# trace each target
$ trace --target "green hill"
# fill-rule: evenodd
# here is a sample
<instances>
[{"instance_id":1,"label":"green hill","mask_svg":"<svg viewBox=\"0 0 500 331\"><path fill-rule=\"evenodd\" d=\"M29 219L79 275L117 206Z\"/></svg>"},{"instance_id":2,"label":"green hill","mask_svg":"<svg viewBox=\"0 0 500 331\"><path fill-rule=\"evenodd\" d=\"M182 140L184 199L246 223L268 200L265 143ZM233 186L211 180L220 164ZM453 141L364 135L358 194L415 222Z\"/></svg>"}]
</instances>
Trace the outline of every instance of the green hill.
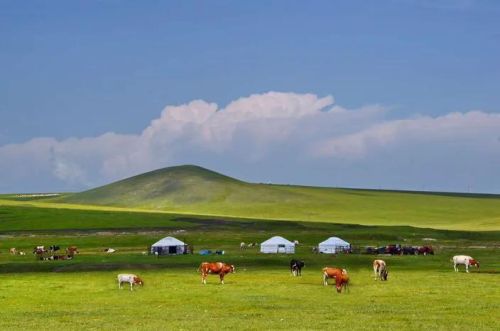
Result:
<instances>
[{"instance_id":1,"label":"green hill","mask_svg":"<svg viewBox=\"0 0 500 331\"><path fill-rule=\"evenodd\" d=\"M471 230L500 230L500 195L455 194L345 189L247 183L197 166L188 165L161 169L136 176L87 191L49 200L66 203L110 206L206 215L213 215L263 219L276 219L383 225L408 225L422 227Z\"/></svg>"}]
</instances>

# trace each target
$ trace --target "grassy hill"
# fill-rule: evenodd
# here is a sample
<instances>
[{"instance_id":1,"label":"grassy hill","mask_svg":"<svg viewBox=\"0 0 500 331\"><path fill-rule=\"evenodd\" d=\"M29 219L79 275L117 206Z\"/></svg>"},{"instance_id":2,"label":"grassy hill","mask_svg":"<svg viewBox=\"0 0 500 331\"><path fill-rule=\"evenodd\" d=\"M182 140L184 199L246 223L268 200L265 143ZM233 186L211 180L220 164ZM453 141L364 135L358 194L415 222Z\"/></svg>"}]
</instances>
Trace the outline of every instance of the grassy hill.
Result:
<instances>
[{"instance_id":1,"label":"grassy hill","mask_svg":"<svg viewBox=\"0 0 500 331\"><path fill-rule=\"evenodd\" d=\"M150 210L199 215L211 215L263 219L275 219L377 225L403 225L447 229L476 230L500 230L500 195L457 194L346 189L248 183L196 166L180 166L156 170L87 191L42 201L56 203L118 207L130 209Z\"/></svg>"}]
</instances>

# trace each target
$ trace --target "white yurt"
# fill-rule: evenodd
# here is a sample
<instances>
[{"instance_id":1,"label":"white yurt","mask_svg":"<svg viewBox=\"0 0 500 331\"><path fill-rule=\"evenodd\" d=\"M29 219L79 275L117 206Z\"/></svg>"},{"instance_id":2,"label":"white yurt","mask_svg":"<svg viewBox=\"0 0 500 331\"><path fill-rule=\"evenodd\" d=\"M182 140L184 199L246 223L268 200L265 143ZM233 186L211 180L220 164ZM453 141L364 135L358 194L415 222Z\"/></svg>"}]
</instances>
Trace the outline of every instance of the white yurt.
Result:
<instances>
[{"instance_id":1,"label":"white yurt","mask_svg":"<svg viewBox=\"0 0 500 331\"><path fill-rule=\"evenodd\" d=\"M275 236L265 241L260 244L260 253L282 253L291 254L295 253L295 244L284 238L280 236Z\"/></svg>"},{"instance_id":2,"label":"white yurt","mask_svg":"<svg viewBox=\"0 0 500 331\"><path fill-rule=\"evenodd\" d=\"M344 240L340 238L336 237L331 237L318 244L318 251L321 253L330 254L334 254L336 253L345 251L350 249L350 244Z\"/></svg>"},{"instance_id":3,"label":"white yurt","mask_svg":"<svg viewBox=\"0 0 500 331\"><path fill-rule=\"evenodd\" d=\"M187 253L187 244L173 237L168 236L162 239L155 243L151 247L151 254L160 255L168 255L183 254Z\"/></svg>"}]
</instances>

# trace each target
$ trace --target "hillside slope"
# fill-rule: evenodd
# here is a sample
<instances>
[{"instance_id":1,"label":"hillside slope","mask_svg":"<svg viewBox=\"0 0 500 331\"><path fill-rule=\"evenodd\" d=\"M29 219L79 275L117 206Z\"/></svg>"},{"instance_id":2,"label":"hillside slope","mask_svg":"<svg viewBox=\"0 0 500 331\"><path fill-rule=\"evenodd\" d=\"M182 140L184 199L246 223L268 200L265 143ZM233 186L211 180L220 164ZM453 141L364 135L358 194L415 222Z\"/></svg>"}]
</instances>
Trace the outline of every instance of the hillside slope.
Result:
<instances>
[{"instance_id":1,"label":"hillside slope","mask_svg":"<svg viewBox=\"0 0 500 331\"><path fill-rule=\"evenodd\" d=\"M447 194L346 189L260 184L246 183L197 166L178 166L150 172L87 191L50 200L67 203L110 206L197 214L270 219L317 221L381 225L408 225L433 228L475 230L500 230L500 196L490 195L471 195Z\"/></svg>"}]
</instances>

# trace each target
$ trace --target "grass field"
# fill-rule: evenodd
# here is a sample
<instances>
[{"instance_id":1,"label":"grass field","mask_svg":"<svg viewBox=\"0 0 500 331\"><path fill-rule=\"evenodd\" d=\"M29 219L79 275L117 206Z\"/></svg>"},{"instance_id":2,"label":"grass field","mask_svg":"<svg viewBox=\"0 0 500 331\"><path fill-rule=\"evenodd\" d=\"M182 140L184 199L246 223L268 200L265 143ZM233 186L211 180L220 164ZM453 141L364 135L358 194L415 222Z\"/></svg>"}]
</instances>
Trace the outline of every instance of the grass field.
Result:
<instances>
[{"instance_id":1,"label":"grass field","mask_svg":"<svg viewBox=\"0 0 500 331\"><path fill-rule=\"evenodd\" d=\"M75 194L68 194L55 198L24 201L39 206L49 202L49 207L66 208L88 208L95 209L101 206L108 208L128 208L128 210L159 211L197 215L207 215L242 218L271 219L374 225L410 225L416 227L478 231L485 230L500 230L500 195L460 194L424 192L405 192L345 189L247 183L195 166L181 166L157 170L91 190ZM11 205L17 201L10 200Z\"/></svg>"},{"instance_id":2,"label":"grass field","mask_svg":"<svg viewBox=\"0 0 500 331\"><path fill-rule=\"evenodd\" d=\"M153 329L196 330L205 328L249 330L283 330L288 329L321 330L341 327L356 330L402 329L419 330L430 326L437 330L462 329L464 325L477 330L497 330L500 326L497 317L500 312L500 266L499 253L500 233L496 231L476 232L441 230L407 227L368 226L307 222L192 218L187 216L109 211L3 206L0 211L0 296L3 304L0 313L0 329L11 330L35 329L94 330L149 330ZM389 282L383 283L374 281L371 274L372 255L356 254L332 256L312 253L310 248L330 235L342 236L356 247L394 243L418 245L431 243L437 252L436 256L403 256L385 257L390 269ZM239 250L239 242L260 242L276 234L301 241L295 256L307 262L302 277L291 277L288 270L288 262L292 256L259 254L257 248ZM149 245L167 235L173 235L193 245L196 251L200 249L225 250L225 256L182 255L158 258L142 255ZM82 252L72 261L36 261L30 253L34 245L77 245ZM202 285L196 269L201 261L222 260L236 265L237 272L227 276L226 285L218 285L218 277L210 276L207 286ZM338 295L331 286L325 288L321 282L321 268L328 265L348 268L351 279L350 293ZM454 273L449 258L456 253L470 254L481 262L481 271ZM117 289L116 274L122 272L135 272L144 278L146 285L133 292ZM6 253L11 246L29 253L25 256L13 256ZM103 253L104 247L113 247L118 251L111 255Z\"/></svg>"},{"instance_id":3,"label":"grass field","mask_svg":"<svg viewBox=\"0 0 500 331\"><path fill-rule=\"evenodd\" d=\"M472 254L481 261L483 268L480 273L456 273L452 270L447 252L434 256L385 257L391 269L388 282L373 281L370 267L372 256L356 255L335 257L311 254L307 247L295 254L307 261L302 277L291 277L287 269L289 256L263 256L252 250L241 252L233 248L223 259L237 265L236 273L227 276L225 285L219 285L217 276L209 276L208 285L202 285L196 267L203 258L197 255L157 258L129 252L108 256L95 252L85 252L68 266L52 261L37 262L34 268L51 263L59 272L12 272L0 274L0 290L3 305L0 311L0 329L17 330L29 329L102 330L149 330L153 329L196 330L207 328L249 330L280 330L291 329L316 330L343 328L354 330L375 330L390 329L419 330L430 326L436 330L463 329L464 325L475 330L497 330L500 326L497 316L500 312L499 263L492 251L472 250ZM338 295L331 286L325 288L321 282L321 267L325 265L336 265L348 268L352 282L349 293ZM145 286L133 292L117 289L116 274L123 271L137 273L145 279ZM26 258L33 264L32 257L13 257ZM91 272L84 270L94 266Z\"/></svg>"},{"instance_id":4,"label":"grass field","mask_svg":"<svg viewBox=\"0 0 500 331\"><path fill-rule=\"evenodd\" d=\"M234 185L250 186L233 196L230 190L224 199L207 201L196 195L170 200L160 191L163 201L175 201L167 208L144 204L106 202L98 205L90 201L72 200L73 194L57 198L0 195L0 330L148 330L155 329L176 330L225 329L240 330L327 330L339 328L351 330L421 330L427 328L438 330L498 330L500 310L500 199L496 196L472 196L274 186L271 196L266 185L255 191L255 186L215 174L207 174L219 189ZM373 281L371 266L374 255L357 254L325 255L312 253L311 248L330 236L338 236L350 242L361 253L365 245L380 246L389 244L432 245L437 253L433 256L383 256L389 267L389 282ZM169 234L192 245L197 253L200 249L225 250L224 256L181 255L158 258L143 254L151 244ZM275 234L301 243L294 255L266 255L258 253L258 248L239 249L240 242L261 242ZM76 244L82 252L70 261L36 261L31 252L35 245L55 245L64 247ZM208 285L202 285L196 269L202 261L218 260L234 264L237 272L227 276L225 285L219 285L217 276L209 276ZM338 266L348 269L351 280L350 293L337 294L332 286L322 286L321 269L325 266ZM468 254L480 261L481 270L454 273L450 259L455 254ZM116 274L133 271L145 279L145 286L134 291L117 289ZM292 256L307 262L302 277L292 277L287 269ZM196 180L184 191L185 177L167 197L189 194L200 181ZM10 247L27 252L25 256L7 254ZM103 248L116 248L116 254L104 254Z\"/></svg>"}]
</instances>

